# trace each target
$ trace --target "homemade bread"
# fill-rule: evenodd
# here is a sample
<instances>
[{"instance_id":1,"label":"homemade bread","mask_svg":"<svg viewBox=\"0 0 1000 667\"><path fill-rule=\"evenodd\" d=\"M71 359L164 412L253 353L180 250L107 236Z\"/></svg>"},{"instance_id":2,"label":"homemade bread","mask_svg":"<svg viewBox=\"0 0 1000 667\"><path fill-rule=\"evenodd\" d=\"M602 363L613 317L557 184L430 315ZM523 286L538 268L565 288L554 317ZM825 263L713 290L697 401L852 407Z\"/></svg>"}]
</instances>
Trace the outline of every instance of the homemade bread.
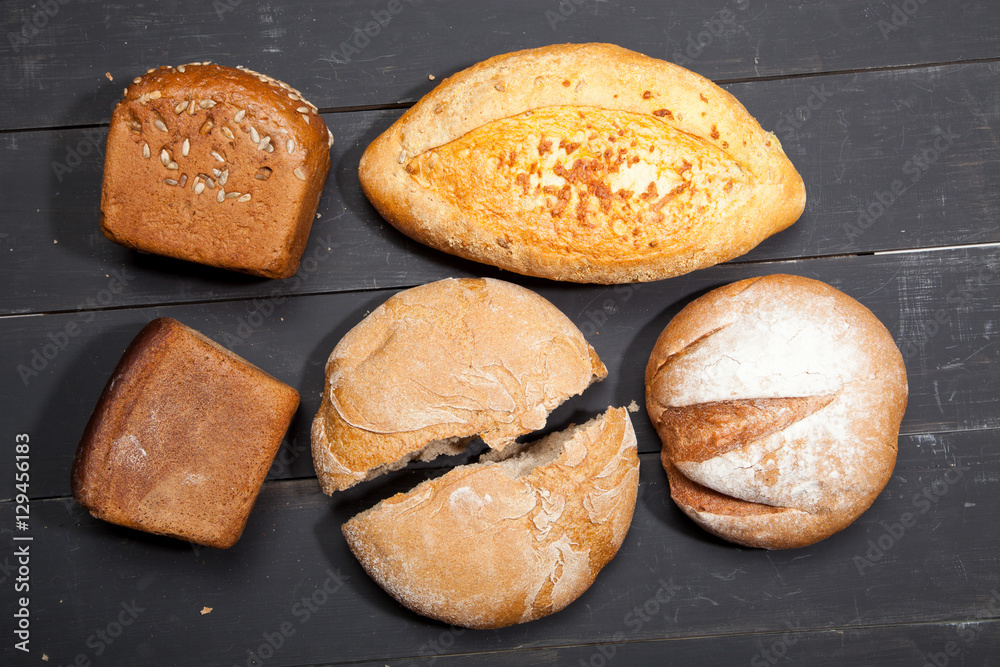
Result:
<instances>
[{"instance_id":1,"label":"homemade bread","mask_svg":"<svg viewBox=\"0 0 1000 667\"><path fill-rule=\"evenodd\" d=\"M97 518L131 528L169 536L217 548L226 548L238 541L269 468L300 400L296 391L197 332L172 319L160 318L144 327L129 346L104 389L79 444L72 470L72 495Z\"/></svg>"},{"instance_id":2,"label":"homemade bread","mask_svg":"<svg viewBox=\"0 0 1000 667\"><path fill-rule=\"evenodd\" d=\"M903 360L889 332L869 310L850 297L821 282L796 276L773 275L740 281L715 290L689 304L669 324L658 339L646 369L647 411L663 442L662 461L670 480L671 494L678 506L707 531L741 545L774 549L807 546L845 528L870 506L889 479L896 461L898 429L907 403L907 381Z\"/></svg>"},{"instance_id":3,"label":"homemade bread","mask_svg":"<svg viewBox=\"0 0 1000 667\"><path fill-rule=\"evenodd\" d=\"M373 579L402 604L418 613L452 624L473 628L497 628L528 621L559 611L582 594L617 552L629 527L637 497L638 467L636 439L626 410L618 407L585 424L547 437L504 460L457 467L439 478L426 481L409 492L397 494L347 522L342 528L352 551Z\"/></svg>"},{"instance_id":4,"label":"homemade bread","mask_svg":"<svg viewBox=\"0 0 1000 667\"><path fill-rule=\"evenodd\" d=\"M744 254L770 235L791 225L805 209L805 186L774 135L765 131L734 97L706 79L681 67L608 44L561 44L500 55L451 76L430 92L370 145L361 159L359 174L364 191L381 215L404 234L442 251L523 274L577 282L614 283L656 280L692 271Z\"/></svg>"},{"instance_id":5,"label":"homemade bread","mask_svg":"<svg viewBox=\"0 0 1000 667\"><path fill-rule=\"evenodd\" d=\"M287 84L250 70L200 63L154 69L136 78L114 110L108 134L101 207L101 228L108 239L134 249L272 278L285 278L295 273L304 250L330 164L329 150L333 140L316 108Z\"/></svg>"},{"instance_id":6,"label":"homemade bread","mask_svg":"<svg viewBox=\"0 0 1000 667\"><path fill-rule=\"evenodd\" d=\"M513 284L491 279L447 279L399 292L373 311L335 346L326 366L326 381L322 401L312 426L312 452L316 471L324 491L328 494L402 466L414 458L430 459L442 453L458 453L469 439L478 435L492 448L503 449L519 436L540 429L554 408L608 373L577 327L559 310L537 294Z\"/></svg>"}]
</instances>

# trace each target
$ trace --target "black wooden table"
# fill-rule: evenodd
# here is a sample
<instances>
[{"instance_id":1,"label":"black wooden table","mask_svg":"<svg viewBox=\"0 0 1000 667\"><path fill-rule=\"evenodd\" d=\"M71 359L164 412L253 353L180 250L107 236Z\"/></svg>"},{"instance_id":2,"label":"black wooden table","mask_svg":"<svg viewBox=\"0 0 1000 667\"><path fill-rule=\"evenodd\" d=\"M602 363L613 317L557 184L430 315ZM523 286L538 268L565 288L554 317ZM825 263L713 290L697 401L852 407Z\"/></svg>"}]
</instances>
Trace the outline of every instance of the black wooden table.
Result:
<instances>
[{"instance_id":1,"label":"black wooden table","mask_svg":"<svg viewBox=\"0 0 1000 667\"><path fill-rule=\"evenodd\" d=\"M814 0L644 1L634 6L595 0L298 2L19 0L0 4L0 358L3 428L0 452L0 589L3 601L2 665L537 665L729 664L1000 665L1000 100L1000 5L994 0ZM560 427L613 405L643 404L642 372L655 338L672 316L695 296L733 280L781 271L826 280L868 306L892 332L906 361L911 389L895 474L872 508L848 529L812 547L784 552L743 549L698 530L671 502L655 435L643 410L633 416L642 460L636 518L621 550L590 590L564 611L536 622L495 631L462 630L427 620L401 607L368 578L351 555L338 528L349 516L443 468L445 461L417 466L328 498L320 493L309 454L309 425L319 403L325 359L344 332L397 290L448 276L495 276L538 290L578 323L609 368L609 379L554 412L549 424ZM366 145L441 78L495 54L549 43L607 41L684 65L724 85L780 142L807 182L808 206L799 222L734 262L666 281L617 287L569 285L519 277L439 253L409 241L382 221L360 191L356 166ZM126 83L150 67L194 60L245 65L291 83L320 108L336 139L331 169L301 270L289 281L267 281L132 252L105 240L97 226L105 135L110 114ZM69 465L89 413L125 346L146 322L158 316L176 317L301 390L302 403L240 542L227 552L196 547L95 521L69 498ZM19 433L29 437L29 503L18 503L15 470ZM28 654L15 648L20 612L29 618ZM16 505L31 504L26 530L17 529Z\"/></svg>"}]
</instances>

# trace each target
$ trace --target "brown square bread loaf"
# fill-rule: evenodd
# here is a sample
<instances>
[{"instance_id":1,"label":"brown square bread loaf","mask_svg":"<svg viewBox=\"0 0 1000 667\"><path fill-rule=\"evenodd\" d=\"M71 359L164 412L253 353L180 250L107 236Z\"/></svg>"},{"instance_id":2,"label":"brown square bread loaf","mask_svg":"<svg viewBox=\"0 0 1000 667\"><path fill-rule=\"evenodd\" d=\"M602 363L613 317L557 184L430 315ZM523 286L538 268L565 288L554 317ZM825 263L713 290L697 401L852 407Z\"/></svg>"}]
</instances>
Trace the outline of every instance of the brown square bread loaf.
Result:
<instances>
[{"instance_id":1,"label":"brown square bread loaf","mask_svg":"<svg viewBox=\"0 0 1000 667\"><path fill-rule=\"evenodd\" d=\"M175 319L161 318L148 323L130 344L104 389L78 447L72 471L73 496L96 517L115 524L219 548L229 548L239 539L269 468L299 402L298 392Z\"/></svg>"},{"instance_id":2,"label":"brown square bread loaf","mask_svg":"<svg viewBox=\"0 0 1000 667\"><path fill-rule=\"evenodd\" d=\"M576 282L613 283L660 280L743 255L767 237L791 225L804 212L805 185L773 134L766 131L731 94L704 78L681 67L610 44L560 44L499 55L453 75L419 101L369 146L360 161L359 176L365 193L382 216L404 234L440 250L522 274Z\"/></svg>"},{"instance_id":3,"label":"brown square bread loaf","mask_svg":"<svg viewBox=\"0 0 1000 667\"><path fill-rule=\"evenodd\" d=\"M175 67L163 66L136 78L114 110L108 134L101 207L101 229L110 240L134 249L271 278L285 278L295 273L306 244L330 163L329 149L334 139L314 106L287 84L250 70L202 63L192 63Z\"/></svg>"}]
</instances>

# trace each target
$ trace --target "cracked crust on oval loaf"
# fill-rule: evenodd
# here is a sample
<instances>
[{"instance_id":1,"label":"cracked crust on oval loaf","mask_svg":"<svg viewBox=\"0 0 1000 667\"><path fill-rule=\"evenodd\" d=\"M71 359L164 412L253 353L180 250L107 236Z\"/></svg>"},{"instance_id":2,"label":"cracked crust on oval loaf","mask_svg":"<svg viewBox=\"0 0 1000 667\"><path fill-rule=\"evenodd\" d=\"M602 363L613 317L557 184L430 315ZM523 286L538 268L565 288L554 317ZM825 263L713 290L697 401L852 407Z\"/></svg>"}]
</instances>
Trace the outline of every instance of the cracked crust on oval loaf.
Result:
<instances>
[{"instance_id":1,"label":"cracked crust on oval loaf","mask_svg":"<svg viewBox=\"0 0 1000 667\"><path fill-rule=\"evenodd\" d=\"M791 225L805 209L805 186L774 135L765 131L733 96L702 77L681 67L609 44L563 44L499 55L449 77L414 106L368 147L359 164L362 188L382 216L403 233L439 250L523 274L576 282L615 283L656 280L692 271L744 254L767 237Z\"/></svg>"},{"instance_id":2,"label":"cracked crust on oval loaf","mask_svg":"<svg viewBox=\"0 0 1000 667\"><path fill-rule=\"evenodd\" d=\"M635 435L626 409L618 407L587 423L544 438L506 460L462 466L390 498L351 519L342 528L351 549L371 577L401 603L415 612L455 625L473 628L496 628L529 621L561 610L583 593L618 550L628 530L636 502L639 470Z\"/></svg>"},{"instance_id":3,"label":"cracked crust on oval loaf","mask_svg":"<svg viewBox=\"0 0 1000 667\"><path fill-rule=\"evenodd\" d=\"M534 292L507 282L490 279L446 279L400 292L378 307L339 342L328 360L323 398L312 428L312 451L315 468L324 492L330 494L402 466L414 458L430 459L442 453L458 453L473 436L479 436L492 448L502 450L519 436L542 428L550 411L608 373L578 328L557 308Z\"/></svg>"},{"instance_id":4,"label":"cracked crust on oval loaf","mask_svg":"<svg viewBox=\"0 0 1000 667\"><path fill-rule=\"evenodd\" d=\"M658 339L646 369L647 409L663 443L661 458L670 480L671 494L678 506L707 531L742 545L767 548L794 548L812 544L848 526L869 507L888 481L895 464L899 427L907 402L907 381L903 360L889 332L865 306L823 282L795 276L773 275L740 281L715 290L689 304L670 323Z\"/></svg>"}]
</instances>

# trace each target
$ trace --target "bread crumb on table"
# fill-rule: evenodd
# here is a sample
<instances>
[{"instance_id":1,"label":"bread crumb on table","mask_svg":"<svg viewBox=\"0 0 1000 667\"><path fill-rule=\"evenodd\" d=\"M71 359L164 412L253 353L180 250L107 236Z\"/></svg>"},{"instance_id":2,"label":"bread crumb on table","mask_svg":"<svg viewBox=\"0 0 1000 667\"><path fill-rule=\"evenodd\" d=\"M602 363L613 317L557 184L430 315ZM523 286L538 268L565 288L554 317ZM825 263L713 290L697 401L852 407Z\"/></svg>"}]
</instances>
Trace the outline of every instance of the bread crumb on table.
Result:
<instances>
[{"instance_id":1,"label":"bread crumb on table","mask_svg":"<svg viewBox=\"0 0 1000 667\"><path fill-rule=\"evenodd\" d=\"M201 615L205 615L211 613L213 609L214 608L210 607L204 606L201 611Z\"/></svg>"},{"instance_id":2,"label":"bread crumb on table","mask_svg":"<svg viewBox=\"0 0 1000 667\"><path fill-rule=\"evenodd\" d=\"M627 410L631 413L635 413L639 411L639 407L635 400L632 400L628 406L627 405Z\"/></svg>"}]
</instances>

